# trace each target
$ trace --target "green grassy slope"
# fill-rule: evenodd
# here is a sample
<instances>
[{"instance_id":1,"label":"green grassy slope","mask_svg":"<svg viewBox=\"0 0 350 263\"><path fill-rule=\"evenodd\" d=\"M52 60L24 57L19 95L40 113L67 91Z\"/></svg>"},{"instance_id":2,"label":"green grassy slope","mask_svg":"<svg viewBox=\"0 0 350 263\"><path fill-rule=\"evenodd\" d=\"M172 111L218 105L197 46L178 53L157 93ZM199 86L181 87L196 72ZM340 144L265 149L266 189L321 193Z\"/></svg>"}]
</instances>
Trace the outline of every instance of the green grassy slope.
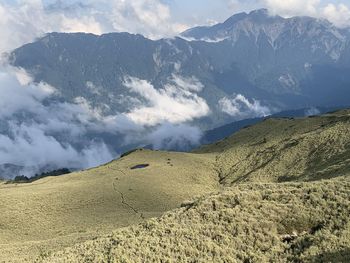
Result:
<instances>
[{"instance_id":1,"label":"green grassy slope","mask_svg":"<svg viewBox=\"0 0 350 263\"><path fill-rule=\"evenodd\" d=\"M350 111L346 110L318 117L299 119L269 119L255 126L249 127L218 143L202 147L193 153L173 153L157 151L139 150L101 167L58 177L46 178L30 184L18 185L0 184L0 255L3 262L22 262L26 259L50 262L140 262L144 258L147 262L164 260L168 262L317 262L317 258L337 257L339 263L349 256L350 244L349 202L350 196ZM142 169L130 169L135 166L145 164L150 165Z\"/></svg>"},{"instance_id":2,"label":"green grassy slope","mask_svg":"<svg viewBox=\"0 0 350 263\"><path fill-rule=\"evenodd\" d=\"M350 181L350 177L312 183L276 184L241 184L214 195L205 196L192 202L187 202L184 207L165 214L160 218L150 220L145 223L116 231L111 235L107 237L75 246L48 258L44 262L60 263L69 262L250 262L347 262L350 257L350 224L349 220L350 208Z\"/></svg>"},{"instance_id":3,"label":"green grassy slope","mask_svg":"<svg viewBox=\"0 0 350 263\"><path fill-rule=\"evenodd\" d=\"M203 147L196 152L218 152L217 163L222 184L227 185L242 182L271 182L304 181L332 178L344 174L344 172L349 171L350 163L350 111L346 110L316 117L293 119L269 119L257 125L249 127L224 140L213 145Z\"/></svg>"},{"instance_id":4,"label":"green grassy slope","mask_svg":"<svg viewBox=\"0 0 350 263\"><path fill-rule=\"evenodd\" d=\"M248 128L216 144L205 146L195 152L199 154L211 154L215 156L215 166L223 189L215 194L205 195L199 198L183 203L182 208L169 212L157 219L151 219L144 223L117 230L107 237L80 244L44 258L44 262L347 262L350 256L350 143L350 116L349 111L342 111L318 117L298 119L270 119L260 124Z\"/></svg>"},{"instance_id":5,"label":"green grassy slope","mask_svg":"<svg viewBox=\"0 0 350 263\"><path fill-rule=\"evenodd\" d=\"M167 211L179 206L183 200L190 198L194 195L201 195L218 189L217 175L214 169L211 155L198 155L183 153L154 152L142 149L125 157L95 169L57 177L50 177L28 184L0 184L0 262L22 262L26 259L32 261L37 255L49 250L53 251L105 234L117 228L139 222L146 218L158 216ZM143 169L129 169L136 165L146 163L150 165Z\"/></svg>"}]
</instances>

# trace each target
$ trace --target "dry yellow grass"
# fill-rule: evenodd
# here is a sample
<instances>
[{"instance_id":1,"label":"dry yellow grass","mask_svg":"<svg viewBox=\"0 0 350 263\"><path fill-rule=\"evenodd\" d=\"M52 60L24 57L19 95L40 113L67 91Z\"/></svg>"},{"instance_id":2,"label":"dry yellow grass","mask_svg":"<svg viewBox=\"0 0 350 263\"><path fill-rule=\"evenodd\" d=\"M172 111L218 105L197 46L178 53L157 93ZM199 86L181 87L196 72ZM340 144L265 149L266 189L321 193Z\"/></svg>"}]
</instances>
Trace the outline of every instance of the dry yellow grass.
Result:
<instances>
[{"instance_id":1,"label":"dry yellow grass","mask_svg":"<svg viewBox=\"0 0 350 263\"><path fill-rule=\"evenodd\" d=\"M31 262L38 255L47 251L52 251L108 233L114 229L141 221L145 218L154 217L179 206L181 202L195 195L200 195L218 189L217 175L214 169L211 155L199 155L184 153L171 153L142 150L133 153L121 159L95 169L57 177L50 177L28 184L0 184L0 262L22 262L26 259ZM148 168L131 170L133 166L145 163L149 164Z\"/></svg>"},{"instance_id":2,"label":"dry yellow grass","mask_svg":"<svg viewBox=\"0 0 350 263\"><path fill-rule=\"evenodd\" d=\"M350 163L350 111L341 111L319 117L292 119L269 119L257 125L244 129L230 137L213 145L205 146L198 150L199 153L212 152L217 152L217 165L222 184L227 185L243 182L276 182L316 180L336 177L349 171Z\"/></svg>"},{"instance_id":3,"label":"dry yellow grass","mask_svg":"<svg viewBox=\"0 0 350 263\"><path fill-rule=\"evenodd\" d=\"M241 184L221 192L188 202L181 208L165 214L160 219L153 219L141 224L118 230L107 237L77 245L44 259L45 263L115 262L239 262L348 262L350 255L350 224L349 220L350 208L350 181L348 176L344 178L312 183L276 184Z\"/></svg>"},{"instance_id":4,"label":"dry yellow grass","mask_svg":"<svg viewBox=\"0 0 350 263\"><path fill-rule=\"evenodd\" d=\"M0 249L1 261L8 262L40 261L53 262L187 262L317 262L318 256L327 260L333 256L338 258L338 263L349 255L350 232L349 213L350 187L349 183L350 159L350 111L343 111L318 117L299 119L271 119L245 129L218 143L203 147L194 153L174 153L144 150L134 152L118 160L94 169L52 178L45 178L30 184L10 185L0 184ZM287 244L281 240L284 235L293 236L293 232L298 234ZM145 169L130 169L141 164L150 164ZM183 208L163 214L167 211L180 207L182 202ZM152 217L161 218L148 220Z\"/></svg>"}]
</instances>

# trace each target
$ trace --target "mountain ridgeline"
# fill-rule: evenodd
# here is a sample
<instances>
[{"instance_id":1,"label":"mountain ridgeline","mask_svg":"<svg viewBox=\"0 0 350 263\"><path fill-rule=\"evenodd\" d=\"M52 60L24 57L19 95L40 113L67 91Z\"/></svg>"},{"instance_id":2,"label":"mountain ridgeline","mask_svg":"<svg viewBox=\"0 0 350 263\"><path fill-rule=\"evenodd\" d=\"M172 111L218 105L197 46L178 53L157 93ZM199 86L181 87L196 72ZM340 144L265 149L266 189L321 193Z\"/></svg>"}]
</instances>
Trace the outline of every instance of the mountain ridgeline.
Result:
<instances>
[{"instance_id":1,"label":"mountain ridgeline","mask_svg":"<svg viewBox=\"0 0 350 263\"><path fill-rule=\"evenodd\" d=\"M95 106L108 105L107 112L128 112L133 105L126 98L140 97L125 87L123 80L129 76L149 81L156 89L162 88L175 75L189 78L194 77L202 83L204 88L195 92L206 101L211 110L209 115L196 121L204 128L213 128L234 120L252 117L259 117L265 113L256 109L242 108L240 114L223 109L222 98L234 99L239 93L251 102L258 101L272 112L314 106L345 106L349 104L350 66L350 30L338 28L325 20L308 17L294 17L286 19L279 16L271 16L263 9L235 15L222 23L208 27L199 27L187 30L178 37L153 41L142 36L125 33L112 33L99 36L79 33L73 34L51 33L33 43L25 45L13 51L10 57L12 64L25 69L34 75L36 82L44 81L58 89L65 100L72 101L77 97L84 97Z\"/></svg>"}]
</instances>

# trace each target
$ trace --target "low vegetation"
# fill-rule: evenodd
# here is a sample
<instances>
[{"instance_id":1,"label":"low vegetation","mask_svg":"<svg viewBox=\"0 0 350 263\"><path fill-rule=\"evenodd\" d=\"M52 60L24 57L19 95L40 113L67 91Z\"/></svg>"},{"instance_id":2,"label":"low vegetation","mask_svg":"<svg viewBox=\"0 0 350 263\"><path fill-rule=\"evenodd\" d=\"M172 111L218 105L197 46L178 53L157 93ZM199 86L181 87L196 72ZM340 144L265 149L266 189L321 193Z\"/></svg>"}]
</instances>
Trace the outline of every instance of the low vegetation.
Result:
<instances>
[{"instance_id":1,"label":"low vegetation","mask_svg":"<svg viewBox=\"0 0 350 263\"><path fill-rule=\"evenodd\" d=\"M47 177L28 184L0 184L0 197L3 202L0 208L0 252L5 262L37 261L42 262L266 262L346 262L350 255L350 137L350 111L345 110L317 117L289 119L269 119L257 125L246 128L224 140L201 148L192 153L173 153L138 149L124 155L120 159L97 168L56 177Z\"/></svg>"},{"instance_id":2,"label":"low vegetation","mask_svg":"<svg viewBox=\"0 0 350 263\"><path fill-rule=\"evenodd\" d=\"M164 214L161 218L153 219L139 225L117 230L110 236L81 244L55 254L43 262L174 262L347 262L350 257L350 224L349 220L350 208L350 181L348 176L337 180L331 180L313 183L273 184L243 184L235 186L219 193L202 197L191 202L187 202L182 208Z\"/></svg>"},{"instance_id":3,"label":"low vegetation","mask_svg":"<svg viewBox=\"0 0 350 263\"><path fill-rule=\"evenodd\" d=\"M161 216L164 212L180 206L183 200L189 199L196 195L202 195L219 189L212 154L201 155L186 153L173 153L145 150L137 150L128 156L94 169L53 177L46 177L28 184L0 184L0 262L33 262L38 255L46 255L50 253L81 242L105 235L118 228L141 222L148 218ZM143 163L150 164L147 168L130 170L130 168Z\"/></svg>"},{"instance_id":4,"label":"low vegetation","mask_svg":"<svg viewBox=\"0 0 350 263\"><path fill-rule=\"evenodd\" d=\"M227 186L243 182L274 182L305 181L327 179L343 175L350 169L350 111L340 111L332 114L323 115L319 117L268 119L261 123L244 129L224 140L212 145L205 146L195 152L200 153L217 152L217 167L222 184Z\"/></svg>"}]
</instances>

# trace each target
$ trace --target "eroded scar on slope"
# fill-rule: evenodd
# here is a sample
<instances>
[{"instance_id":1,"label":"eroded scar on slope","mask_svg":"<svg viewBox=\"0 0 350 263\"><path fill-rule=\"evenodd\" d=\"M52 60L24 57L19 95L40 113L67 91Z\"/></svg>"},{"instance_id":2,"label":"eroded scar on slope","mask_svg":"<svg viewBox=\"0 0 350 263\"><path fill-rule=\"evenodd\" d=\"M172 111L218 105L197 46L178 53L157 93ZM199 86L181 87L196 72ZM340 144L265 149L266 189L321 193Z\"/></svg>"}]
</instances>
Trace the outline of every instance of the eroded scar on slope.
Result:
<instances>
[{"instance_id":1,"label":"eroded scar on slope","mask_svg":"<svg viewBox=\"0 0 350 263\"><path fill-rule=\"evenodd\" d=\"M127 207L136 214L140 216L141 219L145 219L144 215L126 201L126 199L123 193L117 189L116 182L120 179L117 177L115 177L112 184L113 186L113 190L120 195L121 201L122 204ZM112 169L118 171L121 173L125 176L127 175L122 171L123 170L113 168L115 169Z\"/></svg>"}]
</instances>

